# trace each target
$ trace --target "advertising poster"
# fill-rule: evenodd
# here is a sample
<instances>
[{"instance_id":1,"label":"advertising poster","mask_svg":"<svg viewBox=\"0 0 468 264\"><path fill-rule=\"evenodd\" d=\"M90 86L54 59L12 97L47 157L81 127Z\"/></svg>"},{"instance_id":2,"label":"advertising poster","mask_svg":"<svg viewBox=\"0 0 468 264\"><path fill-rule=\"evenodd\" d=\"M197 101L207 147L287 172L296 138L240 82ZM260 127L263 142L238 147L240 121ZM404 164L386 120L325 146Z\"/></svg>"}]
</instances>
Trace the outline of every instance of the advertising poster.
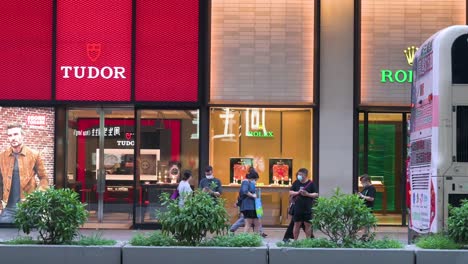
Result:
<instances>
[{"instance_id":1,"label":"advertising poster","mask_svg":"<svg viewBox=\"0 0 468 264\"><path fill-rule=\"evenodd\" d=\"M269 180L270 184L287 184L289 183L289 179L291 178L291 182L293 181L292 176L292 164L293 160L289 159L273 158L274 159L269 159Z\"/></svg>"},{"instance_id":2,"label":"advertising poster","mask_svg":"<svg viewBox=\"0 0 468 264\"><path fill-rule=\"evenodd\" d=\"M431 165L433 158L434 148L435 146L433 140L437 135L433 130L433 120L438 118L434 114L438 109L433 109L435 97L434 90L434 83L438 82L433 80L434 76L433 65L433 45L434 39L430 39L419 49L414 62L414 67L415 79L412 86L411 114L410 133L410 190L411 194L410 205L411 210L410 215L411 228L418 233L427 233L431 231L431 226L435 213L435 208L433 202L435 195L431 178Z\"/></svg>"},{"instance_id":3,"label":"advertising poster","mask_svg":"<svg viewBox=\"0 0 468 264\"><path fill-rule=\"evenodd\" d=\"M0 209L0 223L13 223L18 202L28 194L36 190L44 190L53 184L54 162L54 140L55 114L53 108L8 107L0 107L0 115L2 122L0 129L0 143L1 147L0 154L0 196L1 200ZM15 164L12 166L7 166L7 164Z\"/></svg>"},{"instance_id":4,"label":"advertising poster","mask_svg":"<svg viewBox=\"0 0 468 264\"><path fill-rule=\"evenodd\" d=\"M230 183L236 183L240 184L241 183L243 179L245 179L250 167L253 167L253 159L251 158L239 157L235 158L230 158Z\"/></svg>"}]
</instances>

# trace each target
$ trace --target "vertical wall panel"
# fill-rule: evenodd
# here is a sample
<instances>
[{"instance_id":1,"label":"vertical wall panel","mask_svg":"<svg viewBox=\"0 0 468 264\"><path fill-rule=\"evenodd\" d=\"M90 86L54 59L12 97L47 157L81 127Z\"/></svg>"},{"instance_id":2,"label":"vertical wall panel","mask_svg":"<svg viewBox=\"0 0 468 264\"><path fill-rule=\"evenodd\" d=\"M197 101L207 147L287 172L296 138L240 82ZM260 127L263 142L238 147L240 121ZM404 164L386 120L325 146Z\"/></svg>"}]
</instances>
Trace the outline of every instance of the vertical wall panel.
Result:
<instances>
[{"instance_id":1,"label":"vertical wall panel","mask_svg":"<svg viewBox=\"0 0 468 264\"><path fill-rule=\"evenodd\" d=\"M361 0L361 103L369 105L410 105L410 99L411 79L405 79L404 73L400 72L398 76L394 76L398 70L407 71L411 70L412 66L408 64L404 50L411 46L419 46L422 42L441 29L451 25L465 24L466 4L465 0L383 0ZM385 75L383 83L381 70L387 70L393 72L390 78Z\"/></svg>"},{"instance_id":2,"label":"vertical wall panel","mask_svg":"<svg viewBox=\"0 0 468 264\"><path fill-rule=\"evenodd\" d=\"M137 101L195 102L198 100L198 30L199 0L137 0L136 9L136 36L135 97Z\"/></svg>"},{"instance_id":3,"label":"vertical wall panel","mask_svg":"<svg viewBox=\"0 0 468 264\"><path fill-rule=\"evenodd\" d=\"M132 14L132 0L79 0L57 0L57 39L56 100L105 101L129 101L131 93L131 36Z\"/></svg>"},{"instance_id":4,"label":"vertical wall panel","mask_svg":"<svg viewBox=\"0 0 468 264\"><path fill-rule=\"evenodd\" d=\"M253 1L241 0L212 0L211 50L211 83L210 100L215 103L232 102L276 102L285 103L290 102L309 103L313 101L313 74L314 0L257 0Z\"/></svg>"},{"instance_id":5,"label":"vertical wall panel","mask_svg":"<svg viewBox=\"0 0 468 264\"><path fill-rule=\"evenodd\" d=\"M0 8L1 12L0 19L0 60L1 64L0 77L0 99L5 100L50 100L52 95L51 91L52 43L52 21L53 5L51 0L16 0L14 1L0 1Z\"/></svg>"}]
</instances>

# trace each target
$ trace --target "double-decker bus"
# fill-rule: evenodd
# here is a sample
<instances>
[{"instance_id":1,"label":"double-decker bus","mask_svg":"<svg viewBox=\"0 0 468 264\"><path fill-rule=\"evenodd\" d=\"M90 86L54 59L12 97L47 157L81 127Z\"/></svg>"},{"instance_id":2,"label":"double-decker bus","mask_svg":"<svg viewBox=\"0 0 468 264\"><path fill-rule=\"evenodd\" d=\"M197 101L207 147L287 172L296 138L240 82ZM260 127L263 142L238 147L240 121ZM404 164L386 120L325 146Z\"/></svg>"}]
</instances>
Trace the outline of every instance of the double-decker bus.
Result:
<instances>
[{"instance_id":1,"label":"double-decker bus","mask_svg":"<svg viewBox=\"0 0 468 264\"><path fill-rule=\"evenodd\" d=\"M414 77L412 86L409 159L410 195L410 229L418 233L440 232L446 225L446 220L448 216L448 204L459 205L461 199L468 198L468 26L451 26L436 33L423 43L415 54L413 67Z\"/></svg>"}]
</instances>

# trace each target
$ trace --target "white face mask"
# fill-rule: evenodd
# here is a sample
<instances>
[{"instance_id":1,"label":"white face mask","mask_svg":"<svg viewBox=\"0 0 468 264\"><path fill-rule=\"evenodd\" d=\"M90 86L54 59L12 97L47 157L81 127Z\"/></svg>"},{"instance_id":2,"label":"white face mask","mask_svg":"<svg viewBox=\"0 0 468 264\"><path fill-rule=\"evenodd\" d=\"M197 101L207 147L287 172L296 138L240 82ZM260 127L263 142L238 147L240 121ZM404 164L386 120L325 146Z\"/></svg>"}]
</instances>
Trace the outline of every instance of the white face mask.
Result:
<instances>
[{"instance_id":1,"label":"white face mask","mask_svg":"<svg viewBox=\"0 0 468 264\"><path fill-rule=\"evenodd\" d=\"M208 179L212 179L215 177L212 175L206 175L206 178Z\"/></svg>"},{"instance_id":2,"label":"white face mask","mask_svg":"<svg viewBox=\"0 0 468 264\"><path fill-rule=\"evenodd\" d=\"M303 176L302 175L298 175L297 178L300 182L301 181L303 180Z\"/></svg>"}]
</instances>

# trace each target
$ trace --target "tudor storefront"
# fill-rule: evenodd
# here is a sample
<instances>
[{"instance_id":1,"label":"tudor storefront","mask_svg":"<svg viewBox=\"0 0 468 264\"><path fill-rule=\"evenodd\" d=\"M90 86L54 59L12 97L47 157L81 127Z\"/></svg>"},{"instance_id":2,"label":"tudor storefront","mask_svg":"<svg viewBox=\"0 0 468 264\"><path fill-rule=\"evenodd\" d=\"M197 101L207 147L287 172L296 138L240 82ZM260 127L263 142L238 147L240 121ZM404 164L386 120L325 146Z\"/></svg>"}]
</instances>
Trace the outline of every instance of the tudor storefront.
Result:
<instances>
[{"instance_id":1,"label":"tudor storefront","mask_svg":"<svg viewBox=\"0 0 468 264\"><path fill-rule=\"evenodd\" d=\"M0 95L2 123L0 130L2 137L2 151L8 147L6 125L13 123L20 124L25 132L24 143L39 153L43 160L50 185L74 188L90 212L88 227L105 227L128 228L134 225L155 224L154 210L161 207L156 197L162 192L175 189L181 168L193 170L194 184L198 183L199 151L199 111L200 107L199 76L199 44L199 1L96 1L48 0L30 1L3 1L0 5L2 12L0 42L2 46L2 69L0 76L2 91Z\"/></svg>"}]
</instances>

